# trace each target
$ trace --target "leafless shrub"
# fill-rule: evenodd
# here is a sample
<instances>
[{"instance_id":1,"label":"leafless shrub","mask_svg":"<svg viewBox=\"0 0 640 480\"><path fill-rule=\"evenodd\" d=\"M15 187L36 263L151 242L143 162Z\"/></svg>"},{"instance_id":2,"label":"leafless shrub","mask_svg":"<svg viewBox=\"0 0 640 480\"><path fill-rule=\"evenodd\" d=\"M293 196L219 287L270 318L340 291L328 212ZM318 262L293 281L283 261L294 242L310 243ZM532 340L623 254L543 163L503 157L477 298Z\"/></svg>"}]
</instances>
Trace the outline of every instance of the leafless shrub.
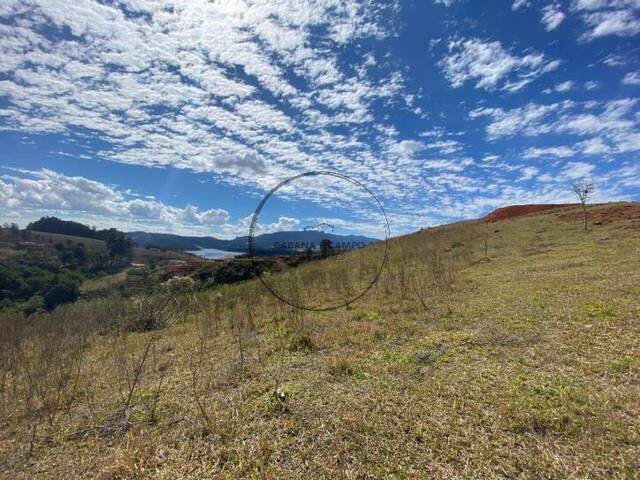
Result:
<instances>
[{"instance_id":1,"label":"leafless shrub","mask_svg":"<svg viewBox=\"0 0 640 480\"><path fill-rule=\"evenodd\" d=\"M195 347L191 350L189 358L189 368L191 393L206 434L213 429L213 419L206 399L206 395L212 387L213 381L212 375L213 367L210 353L214 342L220 333L222 296L218 293L214 296L212 308L208 311L196 317L196 338Z\"/></svg>"},{"instance_id":2,"label":"leafless shrub","mask_svg":"<svg viewBox=\"0 0 640 480\"><path fill-rule=\"evenodd\" d=\"M149 422L154 424L157 423L158 418L157 414L167 368L166 364L161 360L156 343L152 344L149 356L149 365L147 382L150 386L149 392L140 396L141 403L145 408Z\"/></svg>"},{"instance_id":3,"label":"leafless shrub","mask_svg":"<svg viewBox=\"0 0 640 480\"><path fill-rule=\"evenodd\" d=\"M426 312L430 312L430 307L429 303L430 299L433 295L433 283L424 269L417 269L415 273L414 272L413 283L411 289L412 292L419 302L423 310Z\"/></svg>"},{"instance_id":4,"label":"leafless shrub","mask_svg":"<svg viewBox=\"0 0 640 480\"><path fill-rule=\"evenodd\" d=\"M584 228L585 232L588 231L588 220L587 203L594 190L594 184L585 182L585 183L572 183L572 189L580 201L583 212L583 220Z\"/></svg>"},{"instance_id":5,"label":"leafless shrub","mask_svg":"<svg viewBox=\"0 0 640 480\"><path fill-rule=\"evenodd\" d=\"M112 370L115 375L116 390L119 398L119 406L100 429L103 434L112 434L126 431L131 425L130 417L132 404L134 400L134 395L143 375L143 371L147 358L155 340L155 332L150 334L141 351L136 348L126 331L120 331L112 337L110 347L113 363Z\"/></svg>"},{"instance_id":6,"label":"leafless shrub","mask_svg":"<svg viewBox=\"0 0 640 480\"><path fill-rule=\"evenodd\" d=\"M81 372L87 343L84 329L70 322L66 323L56 315L46 315L31 326L38 329L37 335L32 332L25 341L20 367L21 395L19 404L23 406L23 415L29 430L30 442L29 455L37 441L37 432L43 421L48 428L49 436L53 431L60 413L69 412L73 403L77 399L82 388L81 381Z\"/></svg>"},{"instance_id":7,"label":"leafless shrub","mask_svg":"<svg viewBox=\"0 0 640 480\"><path fill-rule=\"evenodd\" d=\"M28 320L24 316L11 312L2 312L0 315L0 398L2 402L1 406L0 415L4 417L10 395L14 399L17 395L17 391L19 368L23 354L24 331ZM10 388L11 392L7 392Z\"/></svg>"},{"instance_id":8,"label":"leafless shrub","mask_svg":"<svg viewBox=\"0 0 640 480\"><path fill-rule=\"evenodd\" d=\"M127 329L131 331L143 332L161 329L165 327L170 313L170 308L173 296L169 294L159 293L155 294L140 296L132 298L132 303L133 311L128 321Z\"/></svg>"},{"instance_id":9,"label":"leafless shrub","mask_svg":"<svg viewBox=\"0 0 640 480\"><path fill-rule=\"evenodd\" d=\"M167 328L175 322L175 318L172 319L170 305L175 296L163 292L156 294L133 298L133 315L112 336L113 369L115 373L115 380L120 401L117 409L101 428L103 434L113 434L125 431L131 426L130 414L138 399L147 410L151 421L156 421L157 406L160 399L164 377L164 369L160 366L155 352L157 343ZM153 386L150 397L144 398L140 391L140 387L146 374ZM133 341L129 331L148 332L144 341L140 346Z\"/></svg>"},{"instance_id":10,"label":"leafless shrub","mask_svg":"<svg viewBox=\"0 0 640 480\"><path fill-rule=\"evenodd\" d=\"M169 306L171 310L171 314L176 322L184 321L186 317L197 312L198 300L196 294L197 287L196 283L192 278L183 276L178 276L170 279L162 285L162 293L169 297Z\"/></svg>"},{"instance_id":11,"label":"leafless shrub","mask_svg":"<svg viewBox=\"0 0 640 480\"><path fill-rule=\"evenodd\" d=\"M456 271L453 256L440 254L434 251L427 258L427 264L434 282L434 287L446 290L450 290L455 280Z\"/></svg>"}]
</instances>

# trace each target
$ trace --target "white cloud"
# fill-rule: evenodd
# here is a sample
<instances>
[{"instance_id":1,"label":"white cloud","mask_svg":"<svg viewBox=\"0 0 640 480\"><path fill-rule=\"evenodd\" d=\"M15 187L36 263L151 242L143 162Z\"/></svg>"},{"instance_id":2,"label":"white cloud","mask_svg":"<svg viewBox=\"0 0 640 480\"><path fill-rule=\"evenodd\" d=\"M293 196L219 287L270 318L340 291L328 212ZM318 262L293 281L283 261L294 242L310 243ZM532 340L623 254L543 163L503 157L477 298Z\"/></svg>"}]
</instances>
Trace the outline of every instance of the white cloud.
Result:
<instances>
[{"instance_id":1,"label":"white cloud","mask_svg":"<svg viewBox=\"0 0 640 480\"><path fill-rule=\"evenodd\" d=\"M559 26L563 22L565 18L565 14L561 11L559 5L555 3L550 4L545 6L542 10L542 16L541 20L544 25L546 30L549 31L553 30Z\"/></svg>"},{"instance_id":2,"label":"white cloud","mask_svg":"<svg viewBox=\"0 0 640 480\"><path fill-rule=\"evenodd\" d=\"M101 140L104 147L85 146L90 157L146 166L169 166L213 173L222 181L267 187L290 174L338 161L345 167L361 168L362 158L373 158L374 145L349 141L349 137L373 131L376 126L372 113L375 102L393 102L406 96L400 71L370 74L368 68L376 64L372 52L362 52L362 66L342 63L342 53L363 39L380 39L394 30L395 2L366 5L357 1L301 0L293 4L263 0L214 3L194 0L189 2L124 0L107 4L93 0L80 0L63 5L46 0L4 3L1 13L5 18L0 27L0 70L3 74L0 89L5 104L0 112L0 129L32 134L62 134L86 145L85 136ZM378 163L369 159L368 172L380 171ZM343 136L335 133L336 126L347 131Z\"/></svg>"},{"instance_id":3,"label":"white cloud","mask_svg":"<svg viewBox=\"0 0 640 480\"><path fill-rule=\"evenodd\" d=\"M594 137L594 138L578 143L578 148L583 152L588 155L595 155L604 154L610 152L610 148L602 139L598 137Z\"/></svg>"},{"instance_id":4,"label":"white cloud","mask_svg":"<svg viewBox=\"0 0 640 480\"><path fill-rule=\"evenodd\" d=\"M523 153L523 158L529 159L533 158L548 157L564 158L569 157L574 155L574 152L572 148L565 146L560 146L558 147L550 147L542 148L532 147L526 150L524 154Z\"/></svg>"},{"instance_id":5,"label":"white cloud","mask_svg":"<svg viewBox=\"0 0 640 480\"><path fill-rule=\"evenodd\" d=\"M497 41L484 41L474 38L465 40L459 39L451 40L448 45L448 54L440 63L446 77L455 89L469 82L475 82L475 88L481 88L489 90L500 90L512 92L519 90L539 76L555 69L559 66L560 62L555 60L549 60L544 54L536 52L530 53L523 56L517 56L509 52Z\"/></svg>"},{"instance_id":6,"label":"white cloud","mask_svg":"<svg viewBox=\"0 0 640 480\"><path fill-rule=\"evenodd\" d=\"M54 134L61 140L54 154L146 166L169 166L209 173L210 179L263 191L282 179L303 170L322 169L343 171L362 181L382 198L398 232L421 223L476 215L499 203L562 198L546 171L533 178L545 186L513 187L514 178L529 174L503 145L493 144L477 151L500 152L474 162L468 155L463 124L451 132L432 123L438 112L427 111L424 92L407 86L408 67L391 51L385 52L376 41L396 31L402 2L237 0L220 2L159 0L75 1L28 0L0 2L0 79L0 131L17 131L28 142L37 142L40 135ZM576 137L572 147L579 155L637 151L640 141L634 127L639 117L628 104L560 102L556 104L517 104L515 95L498 109L481 102L470 117L482 121L491 142L507 137L568 134ZM173 206L96 182L82 187L102 200L92 201L56 190L53 180L23 174L21 182L33 181L22 198L14 186L18 181L4 177L0 197L1 205L22 205L22 210L57 208L93 219L142 225L164 230L176 221L190 231L244 235L248 227L242 219L233 224L220 209L200 210L188 205ZM449 43L450 51L439 65L453 86L469 85L491 91L516 92L560 63L540 52L487 40L461 39ZM325 193L338 204L344 195L319 181L304 188L304 195L316 202ZM420 135L408 134L397 111L414 116L420 107L419 116L429 115ZM632 8L622 3L615 7L563 11L584 15ZM291 214L260 228L275 229L291 226ZM515 10L534 2L517 0L511 4ZM488 177L478 176L476 169L491 169ZM454 104L463 112L470 103ZM440 123L453 125L454 115ZM545 162L557 170L561 162Z\"/></svg>"},{"instance_id":7,"label":"white cloud","mask_svg":"<svg viewBox=\"0 0 640 480\"><path fill-rule=\"evenodd\" d=\"M609 54L603 59L603 63L608 66L613 67L618 67L623 66L627 64L627 61L624 56L617 54Z\"/></svg>"},{"instance_id":8,"label":"white cloud","mask_svg":"<svg viewBox=\"0 0 640 480\"><path fill-rule=\"evenodd\" d=\"M514 0L512 6L512 10L516 11L520 9L521 8L526 7L530 5L530 2L527 0Z\"/></svg>"},{"instance_id":9,"label":"white cloud","mask_svg":"<svg viewBox=\"0 0 640 480\"><path fill-rule=\"evenodd\" d=\"M565 178L572 180L579 180L588 178L592 176L595 170L595 166L584 162L568 162L563 171L562 174Z\"/></svg>"},{"instance_id":10,"label":"white cloud","mask_svg":"<svg viewBox=\"0 0 640 480\"><path fill-rule=\"evenodd\" d=\"M198 227L205 227L209 228L223 225L229 220L229 213L223 209L200 210L196 207L188 205L183 208L168 205L159 201L139 198L128 199L126 194L108 185L79 176L67 176L48 169L43 169L36 171L18 171L19 175L14 174L0 176L0 196L8 209L36 214L43 214L53 212L61 212L77 217L90 217L101 220L104 226L110 225L114 222L155 227L160 226L165 227L178 225L186 230Z\"/></svg>"},{"instance_id":11,"label":"white cloud","mask_svg":"<svg viewBox=\"0 0 640 480\"><path fill-rule=\"evenodd\" d=\"M640 73L636 72L630 72L626 74L622 80L622 83L628 85L640 85Z\"/></svg>"},{"instance_id":12,"label":"white cloud","mask_svg":"<svg viewBox=\"0 0 640 480\"><path fill-rule=\"evenodd\" d=\"M277 222L267 223L256 223L254 230L254 234L257 235L268 233L297 230L301 229L301 223L299 219L285 216L279 216ZM253 219L253 214L240 219L236 225L226 225L224 229L227 236L242 236L248 234L251 223Z\"/></svg>"},{"instance_id":13,"label":"white cloud","mask_svg":"<svg viewBox=\"0 0 640 480\"><path fill-rule=\"evenodd\" d=\"M521 169L522 174L520 178L519 177L519 181L526 181L535 178L539 173L539 169L535 167L529 166Z\"/></svg>"},{"instance_id":14,"label":"white cloud","mask_svg":"<svg viewBox=\"0 0 640 480\"><path fill-rule=\"evenodd\" d=\"M640 151L640 132L636 132L626 135L621 135L617 136L616 141L616 145L618 152L622 153L627 152L631 152Z\"/></svg>"},{"instance_id":15,"label":"white cloud","mask_svg":"<svg viewBox=\"0 0 640 480\"><path fill-rule=\"evenodd\" d=\"M587 25L588 29L583 35L584 40L593 40L600 37L611 35L621 36L624 37L637 35L640 31L640 17L638 13L640 6L637 0L575 0L572 5L572 9L581 14L583 22Z\"/></svg>"},{"instance_id":16,"label":"white cloud","mask_svg":"<svg viewBox=\"0 0 640 480\"><path fill-rule=\"evenodd\" d=\"M485 155L482 159L483 162L488 163L494 163L500 160L500 156L496 155Z\"/></svg>"},{"instance_id":17,"label":"white cloud","mask_svg":"<svg viewBox=\"0 0 640 480\"><path fill-rule=\"evenodd\" d=\"M403 140L399 142L393 142L389 147L388 152L404 157L410 157L416 153L425 149L425 145L421 142L412 140Z\"/></svg>"},{"instance_id":18,"label":"white cloud","mask_svg":"<svg viewBox=\"0 0 640 480\"><path fill-rule=\"evenodd\" d=\"M600 87L600 83L597 81L588 81L584 83L584 88L587 90L594 90Z\"/></svg>"},{"instance_id":19,"label":"white cloud","mask_svg":"<svg viewBox=\"0 0 640 480\"><path fill-rule=\"evenodd\" d=\"M572 89L574 84L574 82L569 80L561 83L555 86L554 89L556 92L560 92L561 93L566 92Z\"/></svg>"},{"instance_id":20,"label":"white cloud","mask_svg":"<svg viewBox=\"0 0 640 480\"><path fill-rule=\"evenodd\" d=\"M470 112L470 118L490 117L492 119L485 129L490 139L519 134L530 136L538 135L544 133L549 133L553 126L542 121L553 112L568 108L569 104L565 102L560 103L545 105L530 103L523 107L516 108L509 110L504 110L500 108L486 108L476 109Z\"/></svg>"},{"instance_id":21,"label":"white cloud","mask_svg":"<svg viewBox=\"0 0 640 480\"><path fill-rule=\"evenodd\" d=\"M426 143L426 149L434 149L439 151L443 154L451 154L460 151L463 147L461 143L455 140L437 140Z\"/></svg>"},{"instance_id":22,"label":"white cloud","mask_svg":"<svg viewBox=\"0 0 640 480\"><path fill-rule=\"evenodd\" d=\"M637 150L637 145L634 140L638 134L636 116L637 100L628 98L603 102L591 102L577 103L569 100L551 104L542 104L530 103L526 106L507 110L499 108L484 108L473 110L470 114L470 118L479 118L488 117L490 120L486 127L487 136L491 139L521 135L532 137L553 133L563 133L580 137L598 135L612 145L608 152L613 154Z\"/></svg>"}]
</instances>

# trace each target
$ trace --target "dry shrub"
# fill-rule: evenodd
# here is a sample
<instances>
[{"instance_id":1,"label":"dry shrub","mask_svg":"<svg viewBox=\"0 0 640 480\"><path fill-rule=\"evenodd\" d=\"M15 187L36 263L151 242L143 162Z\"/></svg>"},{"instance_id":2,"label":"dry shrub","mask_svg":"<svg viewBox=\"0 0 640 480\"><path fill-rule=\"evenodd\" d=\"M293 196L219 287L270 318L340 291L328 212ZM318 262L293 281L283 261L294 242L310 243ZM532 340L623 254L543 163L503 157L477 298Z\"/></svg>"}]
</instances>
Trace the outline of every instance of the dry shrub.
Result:
<instances>
[{"instance_id":1,"label":"dry shrub","mask_svg":"<svg viewBox=\"0 0 640 480\"><path fill-rule=\"evenodd\" d=\"M23 355L23 347L27 318L16 313L6 312L0 312L0 399L2 403L0 405L0 419L5 416L9 400L17 396L17 392L19 369Z\"/></svg>"},{"instance_id":2,"label":"dry shrub","mask_svg":"<svg viewBox=\"0 0 640 480\"><path fill-rule=\"evenodd\" d=\"M21 384L18 393L17 404L22 406L22 414L29 431L29 454L37 441L37 431L45 421L48 428L48 437L54 432L58 418L61 413L68 413L82 390L81 375L85 351L88 345L87 331L76 318L63 318L60 311L34 319L23 342L21 359L19 367L19 379Z\"/></svg>"},{"instance_id":3,"label":"dry shrub","mask_svg":"<svg viewBox=\"0 0 640 480\"><path fill-rule=\"evenodd\" d=\"M211 354L219 338L221 325L222 295L218 293L213 298L209 310L200 314L196 318L196 340L189 354L189 367L191 394L201 421L204 433L209 433L214 428L214 420L208 400L208 394L214 386L215 380L212 374L215 366Z\"/></svg>"},{"instance_id":4,"label":"dry shrub","mask_svg":"<svg viewBox=\"0 0 640 480\"><path fill-rule=\"evenodd\" d=\"M172 295L160 294L143 295L131 299L133 311L128 320L129 324L124 327L129 331L142 332L157 330L165 327L170 313L170 306L172 299Z\"/></svg>"}]
</instances>

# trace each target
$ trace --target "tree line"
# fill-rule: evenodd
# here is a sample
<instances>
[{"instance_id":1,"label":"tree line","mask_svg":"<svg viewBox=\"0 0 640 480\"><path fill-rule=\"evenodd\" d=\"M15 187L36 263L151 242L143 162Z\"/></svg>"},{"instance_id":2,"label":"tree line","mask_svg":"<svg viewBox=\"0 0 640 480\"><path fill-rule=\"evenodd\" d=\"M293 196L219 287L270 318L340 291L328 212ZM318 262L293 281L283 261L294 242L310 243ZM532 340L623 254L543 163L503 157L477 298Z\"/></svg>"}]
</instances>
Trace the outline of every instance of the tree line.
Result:
<instances>
[{"instance_id":1,"label":"tree line","mask_svg":"<svg viewBox=\"0 0 640 480\"><path fill-rule=\"evenodd\" d=\"M0 259L0 308L16 308L28 314L43 310L52 310L62 304L75 301L80 296L80 286L87 278L94 278L124 267L129 263L132 253L132 244L123 233L115 228L100 230L76 222L61 220L55 217L43 217L21 230L14 224L5 224L1 230L3 243L12 245L12 253ZM39 238L34 232L53 233L77 237L76 240L69 239L53 244L30 241ZM89 249L82 238L104 240L104 246Z\"/></svg>"}]
</instances>

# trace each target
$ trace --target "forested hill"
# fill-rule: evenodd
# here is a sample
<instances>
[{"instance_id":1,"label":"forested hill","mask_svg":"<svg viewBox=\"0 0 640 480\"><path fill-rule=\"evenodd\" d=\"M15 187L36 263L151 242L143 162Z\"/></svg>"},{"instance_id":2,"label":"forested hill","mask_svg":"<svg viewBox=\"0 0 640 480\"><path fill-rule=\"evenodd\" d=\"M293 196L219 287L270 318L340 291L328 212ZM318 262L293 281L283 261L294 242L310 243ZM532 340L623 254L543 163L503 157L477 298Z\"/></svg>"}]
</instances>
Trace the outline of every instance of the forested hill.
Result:
<instances>
[{"instance_id":1,"label":"forested hill","mask_svg":"<svg viewBox=\"0 0 640 480\"><path fill-rule=\"evenodd\" d=\"M117 230L113 228L107 229L97 230L95 226L91 227L81 223L73 221L60 219L54 216L42 216L39 220L29 223L26 229L32 231L60 234L93 239L106 240L111 234Z\"/></svg>"}]
</instances>

